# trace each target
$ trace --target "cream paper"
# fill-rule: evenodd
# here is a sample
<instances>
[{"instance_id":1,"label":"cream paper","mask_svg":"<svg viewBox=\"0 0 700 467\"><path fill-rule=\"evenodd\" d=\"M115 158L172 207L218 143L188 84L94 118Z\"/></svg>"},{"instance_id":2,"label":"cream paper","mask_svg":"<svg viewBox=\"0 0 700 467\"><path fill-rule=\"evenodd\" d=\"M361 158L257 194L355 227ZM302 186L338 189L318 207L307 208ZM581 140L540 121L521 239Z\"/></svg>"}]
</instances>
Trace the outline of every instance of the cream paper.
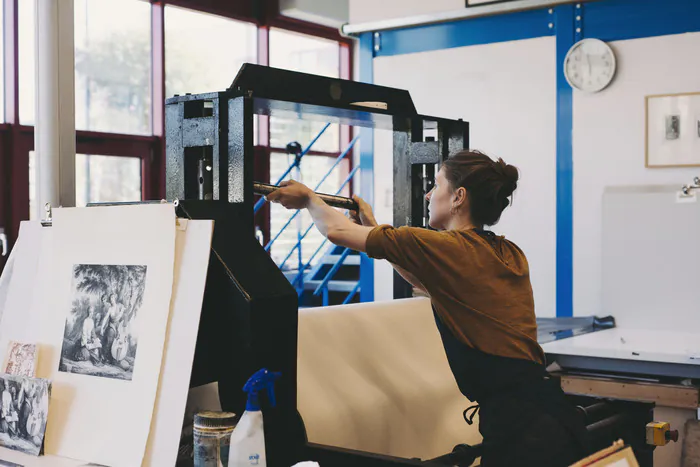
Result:
<instances>
[{"instance_id":1,"label":"cream paper","mask_svg":"<svg viewBox=\"0 0 700 467\"><path fill-rule=\"evenodd\" d=\"M20 224L19 235L5 268L0 285L4 298L0 306L0 319L4 319L5 311L10 309L15 313L25 313L32 308L34 300L39 296L34 293L39 259L44 247L43 242L49 241L50 235L50 229L43 228L40 222L25 221ZM0 352L3 352L3 362L6 357L7 344L12 338L3 341L4 347L0 347ZM4 337L5 326L0 325L0 336Z\"/></svg>"},{"instance_id":2,"label":"cream paper","mask_svg":"<svg viewBox=\"0 0 700 467\"><path fill-rule=\"evenodd\" d=\"M172 205L133 206L54 209L53 227L31 233L39 236L40 252L27 253L25 260L29 271L32 257L39 256L35 274L17 274L21 262L17 259L1 330L0 349L5 349L9 340L41 343L37 376L52 380L53 387L46 436L45 453L108 465L134 467L142 464L150 428L162 359L172 291L175 248L175 214ZM62 348L66 352L64 333L73 318L76 298L86 298L77 294L73 275L76 265L117 265L145 267L145 286L141 304L128 322L128 333L120 334L129 336L128 342L138 342L129 379L60 372ZM20 291L31 294L31 307L24 308L19 298L12 298Z\"/></svg>"},{"instance_id":3,"label":"cream paper","mask_svg":"<svg viewBox=\"0 0 700 467\"><path fill-rule=\"evenodd\" d=\"M213 220L192 220L178 219L178 228L176 240L175 271L170 316L156 404L143 466L175 466L178 452L183 419L188 398L189 386L209 261L213 227Z\"/></svg>"},{"instance_id":4,"label":"cream paper","mask_svg":"<svg viewBox=\"0 0 700 467\"><path fill-rule=\"evenodd\" d=\"M6 261L5 266L0 275L0 323L2 319L3 312L5 308L10 285L11 278L13 274L14 266L14 260L17 255L17 252L21 246L18 238L18 240Z\"/></svg>"},{"instance_id":5,"label":"cream paper","mask_svg":"<svg viewBox=\"0 0 700 467\"><path fill-rule=\"evenodd\" d=\"M468 427L463 418L463 411L471 404L459 391L448 364L428 298L411 299L299 310L298 384L298 407L304 422L310 442L399 457L429 459L451 452L454 446L461 443L474 444L481 442L476 416L474 425Z\"/></svg>"}]
</instances>

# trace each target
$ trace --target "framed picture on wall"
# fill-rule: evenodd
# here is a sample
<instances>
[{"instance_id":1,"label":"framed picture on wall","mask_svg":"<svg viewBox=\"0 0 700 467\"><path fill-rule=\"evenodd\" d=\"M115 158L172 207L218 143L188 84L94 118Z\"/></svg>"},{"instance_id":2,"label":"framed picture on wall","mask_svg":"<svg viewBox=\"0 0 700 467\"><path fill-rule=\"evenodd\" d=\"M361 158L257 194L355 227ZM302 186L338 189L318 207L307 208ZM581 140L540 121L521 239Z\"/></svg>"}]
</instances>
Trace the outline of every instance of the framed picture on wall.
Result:
<instances>
[{"instance_id":1,"label":"framed picture on wall","mask_svg":"<svg viewBox=\"0 0 700 467\"><path fill-rule=\"evenodd\" d=\"M690 93L646 96L646 167L651 168L678 167L693 167L700 166L700 92Z\"/></svg>"}]
</instances>

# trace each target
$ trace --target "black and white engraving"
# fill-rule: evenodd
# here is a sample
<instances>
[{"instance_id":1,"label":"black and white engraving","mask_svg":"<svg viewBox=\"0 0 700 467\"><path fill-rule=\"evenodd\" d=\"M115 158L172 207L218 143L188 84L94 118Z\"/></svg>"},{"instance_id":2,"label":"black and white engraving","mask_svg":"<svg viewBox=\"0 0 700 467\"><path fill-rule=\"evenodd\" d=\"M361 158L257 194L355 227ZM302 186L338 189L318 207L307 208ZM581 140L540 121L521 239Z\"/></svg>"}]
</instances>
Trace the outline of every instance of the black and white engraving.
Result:
<instances>
[{"instance_id":1,"label":"black and white engraving","mask_svg":"<svg viewBox=\"0 0 700 467\"><path fill-rule=\"evenodd\" d=\"M136 359L138 341L136 324L139 311L142 304L145 290L147 267L135 265L100 265L80 264L73 267L72 304L66 320L59 371L124 380L131 380Z\"/></svg>"},{"instance_id":2,"label":"black and white engraving","mask_svg":"<svg viewBox=\"0 0 700 467\"><path fill-rule=\"evenodd\" d=\"M51 385L50 380L0 374L0 392L1 396L0 417L0 445L12 449L35 455L39 455L42 449L47 420Z\"/></svg>"},{"instance_id":3,"label":"black and white engraving","mask_svg":"<svg viewBox=\"0 0 700 467\"><path fill-rule=\"evenodd\" d=\"M676 140L680 138L680 115L667 115L666 118L665 130L666 132L666 140Z\"/></svg>"}]
</instances>

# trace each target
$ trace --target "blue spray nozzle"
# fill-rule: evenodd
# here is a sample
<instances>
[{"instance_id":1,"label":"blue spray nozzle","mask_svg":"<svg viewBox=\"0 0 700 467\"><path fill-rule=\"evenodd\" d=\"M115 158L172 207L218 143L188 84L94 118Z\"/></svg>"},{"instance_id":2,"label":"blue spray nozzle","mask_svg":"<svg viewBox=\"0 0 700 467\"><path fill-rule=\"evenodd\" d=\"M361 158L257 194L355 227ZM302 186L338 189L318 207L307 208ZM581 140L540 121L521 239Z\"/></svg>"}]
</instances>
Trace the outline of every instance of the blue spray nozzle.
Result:
<instances>
[{"instance_id":1,"label":"blue spray nozzle","mask_svg":"<svg viewBox=\"0 0 700 467\"><path fill-rule=\"evenodd\" d=\"M273 408L276 404L274 392L274 382L281 377L281 373L277 372L271 372L264 368L254 374L246 383L242 389L249 394L246 406L247 411L260 411L260 405L258 396L260 391L267 390L270 403Z\"/></svg>"}]
</instances>

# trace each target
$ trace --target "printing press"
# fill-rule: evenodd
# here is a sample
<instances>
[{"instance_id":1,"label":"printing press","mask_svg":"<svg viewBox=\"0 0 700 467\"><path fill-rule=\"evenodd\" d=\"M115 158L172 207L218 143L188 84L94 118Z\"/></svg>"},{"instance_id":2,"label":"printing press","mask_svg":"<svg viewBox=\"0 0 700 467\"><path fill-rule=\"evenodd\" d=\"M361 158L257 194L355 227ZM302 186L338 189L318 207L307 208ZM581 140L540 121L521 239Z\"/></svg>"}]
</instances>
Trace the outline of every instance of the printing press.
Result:
<instances>
[{"instance_id":1,"label":"printing press","mask_svg":"<svg viewBox=\"0 0 700 467\"><path fill-rule=\"evenodd\" d=\"M253 141L254 115L293 117L393 131L394 224L426 227L428 214L425 194L431 190L436 169L445 158L469 146L469 123L418 114L408 91L252 65L244 64L228 90L214 93L178 96L166 100L166 198L176 200L178 217L215 220L211 255L190 387L218 381L222 409L242 414L245 403L244 382L257 370L264 367L283 374L276 387L277 407L263 407L268 464L274 467L289 466L304 460L314 460L324 467L424 465L470 465L479 455L479 446L460 445L437 459L405 459L308 442L304 422L297 409L297 363L298 297L296 291L255 237L253 205L261 188L254 178L255 154ZM601 449L621 438L632 447L641 466L653 466L653 447L645 442L645 428L652 420L652 403L600 400L579 395L571 399L585 417L596 448ZM411 287L396 274L394 281L394 298L411 297Z\"/></svg>"}]
</instances>

